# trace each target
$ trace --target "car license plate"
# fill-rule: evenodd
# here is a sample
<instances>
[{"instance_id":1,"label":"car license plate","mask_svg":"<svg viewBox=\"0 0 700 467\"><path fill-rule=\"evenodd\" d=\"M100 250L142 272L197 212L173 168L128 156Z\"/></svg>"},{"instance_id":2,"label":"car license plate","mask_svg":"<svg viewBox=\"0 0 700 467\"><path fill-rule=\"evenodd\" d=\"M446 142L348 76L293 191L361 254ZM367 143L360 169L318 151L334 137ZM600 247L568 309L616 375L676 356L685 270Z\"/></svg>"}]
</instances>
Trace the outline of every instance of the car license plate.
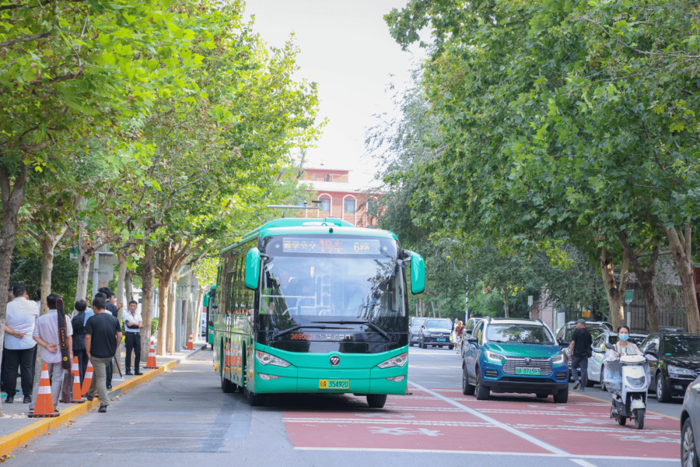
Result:
<instances>
[{"instance_id":1,"label":"car license plate","mask_svg":"<svg viewBox=\"0 0 700 467\"><path fill-rule=\"evenodd\" d=\"M327 380L323 379L319 381L319 389L349 389L349 380Z\"/></svg>"},{"instance_id":2,"label":"car license plate","mask_svg":"<svg viewBox=\"0 0 700 467\"><path fill-rule=\"evenodd\" d=\"M444 342L447 340L444 338L438 338L437 341L440 342Z\"/></svg>"},{"instance_id":3,"label":"car license plate","mask_svg":"<svg viewBox=\"0 0 700 467\"><path fill-rule=\"evenodd\" d=\"M540 375L540 369L538 368L532 368L516 367L515 370L515 374L518 375Z\"/></svg>"}]
</instances>

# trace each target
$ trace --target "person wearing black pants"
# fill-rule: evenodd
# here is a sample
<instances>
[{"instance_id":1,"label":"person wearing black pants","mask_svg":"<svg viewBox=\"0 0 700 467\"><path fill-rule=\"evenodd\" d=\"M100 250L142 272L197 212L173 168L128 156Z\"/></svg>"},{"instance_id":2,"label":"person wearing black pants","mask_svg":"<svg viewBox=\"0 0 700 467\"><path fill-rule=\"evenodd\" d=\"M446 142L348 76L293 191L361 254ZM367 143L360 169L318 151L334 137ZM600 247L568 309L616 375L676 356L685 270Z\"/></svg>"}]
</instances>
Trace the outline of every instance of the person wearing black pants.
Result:
<instances>
[{"instance_id":1,"label":"person wearing black pants","mask_svg":"<svg viewBox=\"0 0 700 467\"><path fill-rule=\"evenodd\" d=\"M31 403L32 398L34 371L34 362L36 358L36 342L32 336L36 320L39 314L39 310L36 303L27 299L26 287L16 284L13 288L13 300L7 304L5 326L5 336L3 354L3 369L2 378L7 394L6 403L13 403L16 392L18 369L21 369L21 384L24 403Z\"/></svg>"},{"instance_id":2,"label":"person wearing black pants","mask_svg":"<svg viewBox=\"0 0 700 467\"><path fill-rule=\"evenodd\" d=\"M141 315L136 311L138 306L137 302L132 300L129 304L128 309L124 314L125 337L126 343L126 357L125 366L126 370L125 375L131 375L131 361L132 349L135 356L134 365L135 375L140 375L139 365L141 354L140 330L143 326Z\"/></svg>"},{"instance_id":3,"label":"person wearing black pants","mask_svg":"<svg viewBox=\"0 0 700 467\"><path fill-rule=\"evenodd\" d=\"M83 382L88 362L88 358L84 343L85 327L88 317L86 314L87 302L84 300L79 300L74 305L75 309L78 313L72 318L71 322L73 329L73 353L79 360L79 371L81 386Z\"/></svg>"},{"instance_id":4,"label":"person wearing black pants","mask_svg":"<svg viewBox=\"0 0 700 467\"><path fill-rule=\"evenodd\" d=\"M106 301L106 306L105 310L113 315L115 318L119 318L119 311L122 307L122 303L117 304L116 299L114 295L111 290L107 287L103 287L97 290L99 292L96 297L100 294L99 293L103 294ZM106 371L107 377L107 389L112 390L113 367L113 361L107 367ZM118 355L115 357L120 358L120 356Z\"/></svg>"}]
</instances>

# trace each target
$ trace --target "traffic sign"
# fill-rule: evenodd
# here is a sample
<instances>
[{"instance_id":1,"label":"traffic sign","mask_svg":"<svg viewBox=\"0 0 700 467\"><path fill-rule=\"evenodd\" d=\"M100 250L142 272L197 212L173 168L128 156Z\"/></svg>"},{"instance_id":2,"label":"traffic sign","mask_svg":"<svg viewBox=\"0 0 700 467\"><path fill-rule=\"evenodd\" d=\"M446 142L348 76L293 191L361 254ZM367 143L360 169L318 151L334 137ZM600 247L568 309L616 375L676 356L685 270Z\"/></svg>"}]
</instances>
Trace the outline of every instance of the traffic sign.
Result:
<instances>
[{"instance_id":1,"label":"traffic sign","mask_svg":"<svg viewBox=\"0 0 700 467\"><path fill-rule=\"evenodd\" d=\"M632 303L634 295L634 290L626 290L625 293L625 302L628 306L631 302Z\"/></svg>"}]
</instances>

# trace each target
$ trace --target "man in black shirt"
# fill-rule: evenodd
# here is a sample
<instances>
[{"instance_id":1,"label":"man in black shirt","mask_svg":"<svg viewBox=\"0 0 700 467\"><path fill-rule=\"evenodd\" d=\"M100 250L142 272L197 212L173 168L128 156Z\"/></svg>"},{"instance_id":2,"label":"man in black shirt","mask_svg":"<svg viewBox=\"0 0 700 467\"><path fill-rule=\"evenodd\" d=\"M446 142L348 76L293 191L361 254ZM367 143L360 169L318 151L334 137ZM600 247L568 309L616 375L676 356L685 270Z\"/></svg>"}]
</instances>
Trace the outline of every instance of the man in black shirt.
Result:
<instances>
[{"instance_id":1,"label":"man in black shirt","mask_svg":"<svg viewBox=\"0 0 700 467\"><path fill-rule=\"evenodd\" d=\"M588 359L592 354L592 337L590 333L586 328L586 323L584 319L579 319L576 325L576 329L573 334L569 352L569 358L573 359L571 367L574 378L574 384L573 389L579 389L583 392L587 384L587 375ZM580 366L581 372L581 381L579 381L579 376L577 368Z\"/></svg>"},{"instance_id":2,"label":"man in black shirt","mask_svg":"<svg viewBox=\"0 0 700 467\"><path fill-rule=\"evenodd\" d=\"M107 287L103 287L98 290L98 294L96 294L96 297L101 296L105 299L105 310L110 313L116 318L118 319L119 310L122 308L122 303L116 304L116 299L114 295L111 290ZM107 368L107 389L112 390L113 367L113 363L111 362Z\"/></svg>"},{"instance_id":3,"label":"man in black shirt","mask_svg":"<svg viewBox=\"0 0 700 467\"><path fill-rule=\"evenodd\" d=\"M118 319L105 311L105 301L100 296L93 300L93 309L96 314L88 319L85 330L85 345L87 353L94 367L94 377L87 395L88 400L92 400L97 392L99 396L100 404L99 412L105 412L110 402L107 387L106 368L111 362L117 350L117 344L122 340L122 334Z\"/></svg>"}]
</instances>

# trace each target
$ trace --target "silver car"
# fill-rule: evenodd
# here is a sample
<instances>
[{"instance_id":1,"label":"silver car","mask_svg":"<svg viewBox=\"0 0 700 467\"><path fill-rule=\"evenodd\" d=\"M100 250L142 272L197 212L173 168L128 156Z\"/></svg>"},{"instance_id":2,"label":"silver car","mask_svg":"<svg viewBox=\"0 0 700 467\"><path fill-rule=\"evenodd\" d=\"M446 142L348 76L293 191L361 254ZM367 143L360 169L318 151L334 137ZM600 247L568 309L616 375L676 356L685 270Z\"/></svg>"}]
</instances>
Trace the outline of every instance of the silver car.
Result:
<instances>
[{"instance_id":1,"label":"silver car","mask_svg":"<svg viewBox=\"0 0 700 467\"><path fill-rule=\"evenodd\" d=\"M700 375L688 387L686 391L680 419L681 433L681 463L682 467L699 467L700 463L700 380Z\"/></svg>"},{"instance_id":2,"label":"silver car","mask_svg":"<svg viewBox=\"0 0 700 467\"><path fill-rule=\"evenodd\" d=\"M592 345L593 354L588 361L588 386L593 387L595 383L601 383L601 390L606 390L603 380L603 372L604 370L603 361L605 357L605 352L602 348L603 344L609 349L613 347L618 341L617 334L611 331L605 331L594 338ZM646 338L647 334L630 334L629 342L639 345Z\"/></svg>"}]
</instances>

